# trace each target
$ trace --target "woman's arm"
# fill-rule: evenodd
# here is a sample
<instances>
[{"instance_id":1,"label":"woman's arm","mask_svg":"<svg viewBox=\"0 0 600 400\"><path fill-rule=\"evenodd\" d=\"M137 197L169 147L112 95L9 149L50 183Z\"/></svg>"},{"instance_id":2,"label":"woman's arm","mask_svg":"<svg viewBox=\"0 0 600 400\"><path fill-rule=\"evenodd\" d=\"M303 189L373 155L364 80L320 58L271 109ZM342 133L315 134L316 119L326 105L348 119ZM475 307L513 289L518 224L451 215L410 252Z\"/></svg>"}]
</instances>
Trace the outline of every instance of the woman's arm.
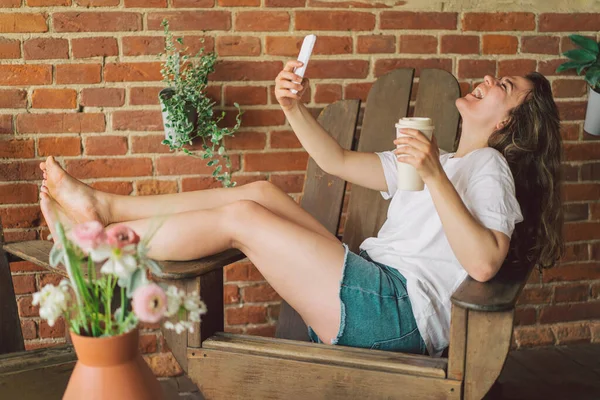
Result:
<instances>
[{"instance_id":1,"label":"woman's arm","mask_svg":"<svg viewBox=\"0 0 600 400\"><path fill-rule=\"evenodd\" d=\"M443 169L439 160L439 150L434 136L431 142L420 132L412 129L407 129L402 132L412 137L396 139L395 143L409 145L396 150L395 154L404 154L410 156L398 158L398 162L404 162L414 166L418 171L430 191L432 199L442 223L445 234L454 253L460 263L473 279L482 282L490 280L499 270L508 252L510 242L510 238L503 233L485 227L476 220L467 208Z\"/></svg>"},{"instance_id":2,"label":"woman's arm","mask_svg":"<svg viewBox=\"0 0 600 400\"><path fill-rule=\"evenodd\" d=\"M276 79L275 95L283 110L293 130L304 148L320 167L326 172L357 185L380 191L387 191L387 185L382 165L377 155L373 153L366 153L350 151L343 149L336 140L331 137L299 100L309 80L302 80L303 86L294 82L300 81L299 77L292 72L293 68L302 65L297 61L289 61ZM294 94L289 89L297 89L299 94Z\"/></svg>"}]
</instances>

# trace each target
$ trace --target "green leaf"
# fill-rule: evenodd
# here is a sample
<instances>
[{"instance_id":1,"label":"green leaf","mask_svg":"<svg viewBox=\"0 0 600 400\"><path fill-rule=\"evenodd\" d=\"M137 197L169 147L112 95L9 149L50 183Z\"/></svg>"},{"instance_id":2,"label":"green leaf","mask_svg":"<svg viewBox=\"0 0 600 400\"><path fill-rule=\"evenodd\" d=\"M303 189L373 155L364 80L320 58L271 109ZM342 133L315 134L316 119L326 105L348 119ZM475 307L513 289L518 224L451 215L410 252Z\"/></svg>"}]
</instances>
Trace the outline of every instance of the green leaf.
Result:
<instances>
[{"instance_id":1,"label":"green leaf","mask_svg":"<svg viewBox=\"0 0 600 400\"><path fill-rule=\"evenodd\" d=\"M146 262L146 263L149 268L154 274L158 274L162 272L162 269L159 264L155 261L151 259L147 259Z\"/></svg>"},{"instance_id":2,"label":"green leaf","mask_svg":"<svg viewBox=\"0 0 600 400\"><path fill-rule=\"evenodd\" d=\"M218 154L221 155L223 155L225 152L225 148L222 146L220 146L218 150Z\"/></svg>"},{"instance_id":3,"label":"green leaf","mask_svg":"<svg viewBox=\"0 0 600 400\"><path fill-rule=\"evenodd\" d=\"M597 55L600 51L599 45L596 41L581 35L573 34L569 36L570 38L574 43L582 48L587 50Z\"/></svg>"},{"instance_id":4,"label":"green leaf","mask_svg":"<svg viewBox=\"0 0 600 400\"><path fill-rule=\"evenodd\" d=\"M142 269L135 270L127 284L127 297L131 298L135 292L135 290L147 283L147 280L145 274Z\"/></svg>"},{"instance_id":5,"label":"green leaf","mask_svg":"<svg viewBox=\"0 0 600 400\"><path fill-rule=\"evenodd\" d=\"M55 243L51 250L49 257L49 263L51 267L55 268L59 265L62 260L64 256L64 249L56 245Z\"/></svg>"},{"instance_id":6,"label":"green leaf","mask_svg":"<svg viewBox=\"0 0 600 400\"><path fill-rule=\"evenodd\" d=\"M587 50L583 49L573 49L563 53L563 55L571 59L572 60L586 63L596 61L597 55Z\"/></svg>"},{"instance_id":7,"label":"green leaf","mask_svg":"<svg viewBox=\"0 0 600 400\"><path fill-rule=\"evenodd\" d=\"M557 73L562 72L566 70L573 69L578 67L583 64L579 62L569 61L560 65L556 70Z\"/></svg>"},{"instance_id":8,"label":"green leaf","mask_svg":"<svg viewBox=\"0 0 600 400\"><path fill-rule=\"evenodd\" d=\"M600 67L598 66L594 66L590 68L589 68L586 74L585 78L589 85L593 88L594 88L600 84Z\"/></svg>"}]
</instances>

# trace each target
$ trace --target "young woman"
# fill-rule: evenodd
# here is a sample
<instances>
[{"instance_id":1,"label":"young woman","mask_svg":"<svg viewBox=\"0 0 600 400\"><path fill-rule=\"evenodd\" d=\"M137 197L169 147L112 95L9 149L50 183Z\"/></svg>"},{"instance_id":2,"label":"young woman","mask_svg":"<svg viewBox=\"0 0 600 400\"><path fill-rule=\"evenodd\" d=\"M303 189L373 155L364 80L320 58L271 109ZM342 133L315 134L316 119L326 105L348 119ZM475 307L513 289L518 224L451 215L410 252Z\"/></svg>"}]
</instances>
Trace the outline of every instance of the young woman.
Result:
<instances>
[{"instance_id":1,"label":"young woman","mask_svg":"<svg viewBox=\"0 0 600 400\"><path fill-rule=\"evenodd\" d=\"M357 256L287 195L267 181L232 188L143 197L119 196L97 191L73 178L51 157L41 165L44 175L40 204L51 231L56 208L69 222L100 221L105 225L124 222L143 237L156 215L165 215L163 225L151 242L150 256L159 260L193 260L235 247L245 253L272 286L306 320L313 340L328 343L439 356L448 344L451 294L467 275L483 282L492 278L503 264L510 268L510 260L550 268L562 252L560 199L558 179L561 149L558 114L548 81L539 74L498 79L489 76L470 94L455 101L462 118L462 131L457 152L440 155L434 138L430 143L419 131L407 129L408 138L397 139L389 145L408 145L395 150L379 153L362 153L344 150L323 129L298 100L307 84L291 71L301 63L290 61L276 79L276 97L303 146L323 170L350 182L381 192L385 198L392 198L387 220L377 236L364 241ZM427 186L423 192L396 191L396 158L415 167Z\"/></svg>"}]
</instances>

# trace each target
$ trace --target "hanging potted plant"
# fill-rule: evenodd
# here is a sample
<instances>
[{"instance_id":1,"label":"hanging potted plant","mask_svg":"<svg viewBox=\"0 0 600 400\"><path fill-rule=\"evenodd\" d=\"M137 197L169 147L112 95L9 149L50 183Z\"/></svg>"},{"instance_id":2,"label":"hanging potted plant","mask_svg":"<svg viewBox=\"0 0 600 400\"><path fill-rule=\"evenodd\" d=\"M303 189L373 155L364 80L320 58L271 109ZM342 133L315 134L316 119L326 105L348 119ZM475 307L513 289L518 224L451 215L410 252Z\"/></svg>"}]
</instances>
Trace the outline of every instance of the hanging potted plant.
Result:
<instances>
[{"instance_id":1,"label":"hanging potted plant","mask_svg":"<svg viewBox=\"0 0 600 400\"><path fill-rule=\"evenodd\" d=\"M66 231L60 223L56 224L57 239L50 253L50 265L56 267L60 264L64 265L68 276L57 287L49 283L33 296L33 305L40 305L39 315L52 327L58 318L63 317L69 330L78 360L70 378L63 400L95 399L164 400L163 392L156 378L142 357L138 347L138 326L140 322L157 323L166 318L178 319L187 315L187 319L176 321L167 320L163 327L178 332L193 331L194 324L200 321L200 315L207 311L197 292L187 295L172 285L165 289L147 279L148 270L159 273L160 267L147 256L149 237L140 240L137 234L125 225L116 225L106 229L97 220L78 225ZM121 293L117 298L113 299L115 293Z\"/></svg>"},{"instance_id":2,"label":"hanging potted plant","mask_svg":"<svg viewBox=\"0 0 600 400\"><path fill-rule=\"evenodd\" d=\"M593 135L600 135L600 46L596 41L580 35L572 34L569 38L578 48L562 53L571 60L562 64L557 68L556 72L560 72L571 69L576 69L578 76L585 72L585 79L589 86L589 93L588 102L584 126L584 130Z\"/></svg>"},{"instance_id":3,"label":"hanging potted plant","mask_svg":"<svg viewBox=\"0 0 600 400\"><path fill-rule=\"evenodd\" d=\"M167 86L159 94L165 132L165 139L162 144L168 145L171 151L182 151L187 154L208 160L208 166L214 166L213 176L226 187L235 186L230 174L231 162L224 143L226 137L231 136L238 130L241 124L241 111L238 103L234 104L237 109L236 123L233 128L219 128L218 123L226 116L223 111L220 116L215 116L213 110L215 102L206 96L206 92L208 81L208 75L213 72L217 57L214 52L204 54L204 47L196 55L190 56L181 52L176 43L183 46L183 39L178 37L175 41L169 30L168 20L162 20L165 36L165 49L166 59L161 70L163 81ZM202 155L197 155L186 147L192 144L197 137L202 141ZM219 157L223 158L227 171L223 170Z\"/></svg>"}]
</instances>

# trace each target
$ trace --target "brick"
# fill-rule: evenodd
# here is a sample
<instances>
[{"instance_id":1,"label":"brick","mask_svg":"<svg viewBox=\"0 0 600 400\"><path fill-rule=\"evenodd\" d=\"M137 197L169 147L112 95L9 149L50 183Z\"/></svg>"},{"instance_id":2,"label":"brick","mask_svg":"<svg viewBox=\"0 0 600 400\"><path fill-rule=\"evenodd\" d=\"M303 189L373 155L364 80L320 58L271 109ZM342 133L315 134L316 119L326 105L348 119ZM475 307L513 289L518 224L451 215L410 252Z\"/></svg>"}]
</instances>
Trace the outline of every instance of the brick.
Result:
<instances>
[{"instance_id":1,"label":"brick","mask_svg":"<svg viewBox=\"0 0 600 400\"><path fill-rule=\"evenodd\" d=\"M201 8L207 8L214 7L215 0L174 0L172 4L173 7L178 8L192 8L196 7Z\"/></svg>"},{"instance_id":2,"label":"brick","mask_svg":"<svg viewBox=\"0 0 600 400\"><path fill-rule=\"evenodd\" d=\"M250 127L275 126L284 125L286 121L285 116L280 110L268 109L270 110L261 110L249 109L244 111L242 118L242 127ZM236 110L229 110L222 122L221 126L233 126L235 123Z\"/></svg>"},{"instance_id":3,"label":"brick","mask_svg":"<svg viewBox=\"0 0 600 400\"><path fill-rule=\"evenodd\" d=\"M374 73L375 77L379 77L397 68L415 68L415 77L419 77L422 70L426 68L437 68L452 72L452 60L447 58L421 59L415 59L402 58L398 59L381 59L376 61Z\"/></svg>"},{"instance_id":4,"label":"brick","mask_svg":"<svg viewBox=\"0 0 600 400\"><path fill-rule=\"evenodd\" d=\"M117 158L112 159L88 159L66 160L66 170L77 179L84 179L111 177L124 177L147 176L152 175L152 161L147 158Z\"/></svg>"},{"instance_id":5,"label":"brick","mask_svg":"<svg viewBox=\"0 0 600 400\"><path fill-rule=\"evenodd\" d=\"M302 193L304 185L305 175L304 173L300 174L288 174L284 175L272 174L269 180L283 191L287 193Z\"/></svg>"},{"instance_id":6,"label":"brick","mask_svg":"<svg viewBox=\"0 0 600 400\"><path fill-rule=\"evenodd\" d=\"M295 11L295 30L322 31L372 31L375 27L375 15L369 12L345 11Z\"/></svg>"},{"instance_id":7,"label":"brick","mask_svg":"<svg viewBox=\"0 0 600 400\"><path fill-rule=\"evenodd\" d=\"M35 284L35 275L16 275L12 277L15 295L30 294L36 291Z\"/></svg>"},{"instance_id":8,"label":"brick","mask_svg":"<svg viewBox=\"0 0 600 400\"><path fill-rule=\"evenodd\" d=\"M215 68L215 72L209 75L209 81L273 81L282 69L283 71L283 63L280 61L230 61L226 60L218 63ZM314 65L312 61L311 68Z\"/></svg>"},{"instance_id":9,"label":"brick","mask_svg":"<svg viewBox=\"0 0 600 400\"><path fill-rule=\"evenodd\" d=\"M535 308L529 307L526 308L522 307L517 307L515 310L515 326L531 325L535 324L536 320L536 312Z\"/></svg>"},{"instance_id":10,"label":"brick","mask_svg":"<svg viewBox=\"0 0 600 400\"><path fill-rule=\"evenodd\" d=\"M507 76L515 76L513 75L521 76L536 70L536 60L524 59L517 59L513 60L502 60L498 61L498 76L502 77Z\"/></svg>"},{"instance_id":11,"label":"brick","mask_svg":"<svg viewBox=\"0 0 600 400\"><path fill-rule=\"evenodd\" d=\"M120 0L75 0L78 5L84 7L104 7L117 6L120 4Z\"/></svg>"},{"instance_id":12,"label":"brick","mask_svg":"<svg viewBox=\"0 0 600 400\"><path fill-rule=\"evenodd\" d=\"M583 80L575 80L557 79L552 82L553 95L556 97L583 97L587 92L587 83Z\"/></svg>"},{"instance_id":13,"label":"brick","mask_svg":"<svg viewBox=\"0 0 600 400\"><path fill-rule=\"evenodd\" d=\"M554 298L556 303L586 301L590 292L590 288L589 284L572 284L568 285L563 285L555 287L555 294Z\"/></svg>"},{"instance_id":14,"label":"brick","mask_svg":"<svg viewBox=\"0 0 600 400\"><path fill-rule=\"evenodd\" d=\"M362 101L366 101L370 90L372 86L372 83L369 82L365 83L353 83L345 85L345 99L359 99Z\"/></svg>"},{"instance_id":15,"label":"brick","mask_svg":"<svg viewBox=\"0 0 600 400\"><path fill-rule=\"evenodd\" d=\"M71 4L71 0L27 0L27 5L30 7L37 7L58 6L70 6Z\"/></svg>"},{"instance_id":16,"label":"brick","mask_svg":"<svg viewBox=\"0 0 600 400\"><path fill-rule=\"evenodd\" d=\"M37 227L41 220L42 216L38 205L33 206L23 206L0 209L0 216L2 220L2 224L5 229L10 228L16 228L20 229L24 228Z\"/></svg>"},{"instance_id":17,"label":"brick","mask_svg":"<svg viewBox=\"0 0 600 400\"><path fill-rule=\"evenodd\" d=\"M187 175L194 174L203 175L212 174L214 167L207 166L207 160L191 157L186 155L180 156L173 156L167 155L158 157L156 161L156 173L159 175ZM231 156L232 170L234 171L239 168L239 157L235 156Z\"/></svg>"},{"instance_id":18,"label":"brick","mask_svg":"<svg viewBox=\"0 0 600 400\"><path fill-rule=\"evenodd\" d=\"M124 6L127 8L167 8L167 0L124 0Z\"/></svg>"},{"instance_id":19,"label":"brick","mask_svg":"<svg viewBox=\"0 0 600 400\"><path fill-rule=\"evenodd\" d=\"M86 138L84 143L85 151L85 155L123 155L127 153L128 149L128 141L126 136L92 136Z\"/></svg>"},{"instance_id":20,"label":"brick","mask_svg":"<svg viewBox=\"0 0 600 400\"><path fill-rule=\"evenodd\" d=\"M52 65L41 65L27 64L25 65L0 65L0 85L6 86L19 85L27 86L32 85L46 85L52 83Z\"/></svg>"},{"instance_id":21,"label":"brick","mask_svg":"<svg viewBox=\"0 0 600 400\"><path fill-rule=\"evenodd\" d=\"M183 371L172 354L173 353L167 352L169 353L160 353L148 355L144 355L144 358L148 364L155 376L162 377L170 377L182 375Z\"/></svg>"},{"instance_id":22,"label":"brick","mask_svg":"<svg viewBox=\"0 0 600 400\"><path fill-rule=\"evenodd\" d=\"M224 91L225 105L232 105L236 102L242 105L262 105L267 104L267 87L249 86L225 86Z\"/></svg>"},{"instance_id":23,"label":"brick","mask_svg":"<svg viewBox=\"0 0 600 400\"><path fill-rule=\"evenodd\" d=\"M185 178L182 179L182 191L185 192L189 191L210 189L217 188L221 188L223 184L211 177ZM232 181L237 182L237 186L241 186L252 182L261 181L267 181L267 176L263 174L257 175L241 175L234 173Z\"/></svg>"},{"instance_id":24,"label":"brick","mask_svg":"<svg viewBox=\"0 0 600 400\"><path fill-rule=\"evenodd\" d=\"M313 100L317 103L332 103L342 98L342 89L341 85L337 84L320 84L316 86L315 99Z\"/></svg>"},{"instance_id":25,"label":"brick","mask_svg":"<svg viewBox=\"0 0 600 400\"><path fill-rule=\"evenodd\" d=\"M262 323L266 322L266 308L263 306L249 306L247 305L240 308L229 308L225 309L225 319L227 324L232 325L238 325L252 323Z\"/></svg>"},{"instance_id":26,"label":"brick","mask_svg":"<svg viewBox=\"0 0 600 400\"><path fill-rule=\"evenodd\" d=\"M588 204L568 204L563 206L564 216L564 220L567 222L587 220L588 218Z\"/></svg>"},{"instance_id":27,"label":"brick","mask_svg":"<svg viewBox=\"0 0 600 400\"><path fill-rule=\"evenodd\" d=\"M133 186L131 182L125 182L107 181L105 182L94 182L90 184L91 187L98 190L109 193L123 195L127 196L131 194L133 190Z\"/></svg>"},{"instance_id":28,"label":"brick","mask_svg":"<svg viewBox=\"0 0 600 400\"><path fill-rule=\"evenodd\" d=\"M304 7L306 2L306 0L265 0L265 6L268 7Z\"/></svg>"},{"instance_id":29,"label":"brick","mask_svg":"<svg viewBox=\"0 0 600 400\"><path fill-rule=\"evenodd\" d=\"M81 155L81 139L78 137L44 137L38 139L38 156L77 156Z\"/></svg>"},{"instance_id":30,"label":"brick","mask_svg":"<svg viewBox=\"0 0 600 400\"><path fill-rule=\"evenodd\" d=\"M275 337L275 335L277 327L276 325L265 325L261 326L247 326L245 334L263 337Z\"/></svg>"},{"instance_id":31,"label":"brick","mask_svg":"<svg viewBox=\"0 0 600 400\"><path fill-rule=\"evenodd\" d=\"M264 281L264 277L260 273L256 267L250 262L243 261L232 264L224 268L225 278L225 282L244 281Z\"/></svg>"},{"instance_id":32,"label":"brick","mask_svg":"<svg viewBox=\"0 0 600 400\"><path fill-rule=\"evenodd\" d=\"M470 35L443 35L441 38L440 49L441 53L470 54L479 54L480 50L480 40L478 36Z\"/></svg>"},{"instance_id":33,"label":"brick","mask_svg":"<svg viewBox=\"0 0 600 400\"><path fill-rule=\"evenodd\" d=\"M271 305L268 305L268 314L270 318L274 320L278 320L279 318L280 311L281 307L281 304L275 304Z\"/></svg>"},{"instance_id":34,"label":"brick","mask_svg":"<svg viewBox=\"0 0 600 400\"><path fill-rule=\"evenodd\" d=\"M552 323L574 321L600 318L600 301L590 301L586 303L563 304L547 306L541 309L540 318L540 323Z\"/></svg>"},{"instance_id":35,"label":"brick","mask_svg":"<svg viewBox=\"0 0 600 400\"><path fill-rule=\"evenodd\" d=\"M302 145L293 131L285 130L287 131L274 131L270 132L270 148L302 148Z\"/></svg>"},{"instance_id":36,"label":"brick","mask_svg":"<svg viewBox=\"0 0 600 400\"><path fill-rule=\"evenodd\" d=\"M56 65L56 84L92 84L101 82L102 66L101 64L63 64L59 65Z\"/></svg>"},{"instance_id":37,"label":"brick","mask_svg":"<svg viewBox=\"0 0 600 400\"><path fill-rule=\"evenodd\" d=\"M531 31L535 29L535 14L523 12L496 12L494 13L467 13L463 15L462 28L463 31Z\"/></svg>"},{"instance_id":38,"label":"brick","mask_svg":"<svg viewBox=\"0 0 600 400\"><path fill-rule=\"evenodd\" d=\"M131 149L132 153L170 153L169 147L161 143L165 138L164 134L162 135L133 136L131 136Z\"/></svg>"},{"instance_id":39,"label":"brick","mask_svg":"<svg viewBox=\"0 0 600 400\"><path fill-rule=\"evenodd\" d=\"M34 161L18 161L0 162L0 181L12 181L35 180L42 179L42 173L39 167L39 160Z\"/></svg>"},{"instance_id":40,"label":"brick","mask_svg":"<svg viewBox=\"0 0 600 400\"><path fill-rule=\"evenodd\" d=\"M462 79L465 78L482 78L486 75L496 76L496 61L492 60L459 60L459 67L458 77Z\"/></svg>"},{"instance_id":41,"label":"brick","mask_svg":"<svg viewBox=\"0 0 600 400\"><path fill-rule=\"evenodd\" d=\"M231 26L231 15L229 11L177 11L173 12L148 13L148 30L164 30L160 23L166 18L169 22L170 30L177 31L197 30L199 26L203 31L214 30L230 30Z\"/></svg>"},{"instance_id":42,"label":"brick","mask_svg":"<svg viewBox=\"0 0 600 400\"><path fill-rule=\"evenodd\" d=\"M0 204L18 204L37 203L38 199L38 188L36 184L19 183L17 184L0 184Z\"/></svg>"},{"instance_id":43,"label":"brick","mask_svg":"<svg viewBox=\"0 0 600 400\"><path fill-rule=\"evenodd\" d=\"M312 60L310 64L310 70L307 70L307 76L311 78L324 79L348 79L352 78L361 79L366 78L369 72L369 61L365 60Z\"/></svg>"},{"instance_id":44,"label":"brick","mask_svg":"<svg viewBox=\"0 0 600 400\"><path fill-rule=\"evenodd\" d=\"M164 130L163 125L162 116L160 110L128 110L126 111L115 111L113 114L112 128L115 130L148 131L155 131Z\"/></svg>"},{"instance_id":45,"label":"brick","mask_svg":"<svg viewBox=\"0 0 600 400\"><path fill-rule=\"evenodd\" d=\"M515 339L519 347L534 347L548 345L553 345L555 340L552 330L548 327L538 325L538 326L517 327L514 331Z\"/></svg>"},{"instance_id":46,"label":"brick","mask_svg":"<svg viewBox=\"0 0 600 400\"><path fill-rule=\"evenodd\" d=\"M250 154L243 154L244 170L249 172L254 171L295 171L306 170L308 158L308 154L304 152L278 152L276 153Z\"/></svg>"},{"instance_id":47,"label":"brick","mask_svg":"<svg viewBox=\"0 0 600 400\"><path fill-rule=\"evenodd\" d=\"M33 240L37 239L37 235L35 231L31 230L27 231L5 231L4 236L6 243L17 242L22 241Z\"/></svg>"},{"instance_id":48,"label":"brick","mask_svg":"<svg viewBox=\"0 0 600 400\"><path fill-rule=\"evenodd\" d=\"M119 88L87 88L81 90L81 105L89 107L120 107L124 105L125 99L125 89Z\"/></svg>"},{"instance_id":49,"label":"brick","mask_svg":"<svg viewBox=\"0 0 600 400\"><path fill-rule=\"evenodd\" d=\"M25 296L18 299L17 302L19 314L20 317L35 317L39 316L39 306L34 306L32 303L32 296Z\"/></svg>"},{"instance_id":50,"label":"brick","mask_svg":"<svg viewBox=\"0 0 600 400\"><path fill-rule=\"evenodd\" d=\"M483 54L516 54L518 46L518 40L516 36L504 35L483 35Z\"/></svg>"},{"instance_id":51,"label":"brick","mask_svg":"<svg viewBox=\"0 0 600 400\"><path fill-rule=\"evenodd\" d=\"M572 41L569 36L563 36L561 39L560 49L561 47L560 53L563 53L569 50L573 49L578 48ZM597 40L596 39L595 35L581 35L588 38L589 38L593 40Z\"/></svg>"},{"instance_id":52,"label":"brick","mask_svg":"<svg viewBox=\"0 0 600 400\"><path fill-rule=\"evenodd\" d=\"M109 32L132 31L138 31L142 29L142 14L133 12L91 12L56 12L52 14L53 24L55 32Z\"/></svg>"},{"instance_id":53,"label":"brick","mask_svg":"<svg viewBox=\"0 0 600 400\"><path fill-rule=\"evenodd\" d=\"M259 37L237 36L223 36L219 35L216 39L216 47L217 53L221 56L258 56L261 52L261 41Z\"/></svg>"},{"instance_id":54,"label":"brick","mask_svg":"<svg viewBox=\"0 0 600 400\"><path fill-rule=\"evenodd\" d=\"M93 38L75 38L71 39L72 54L74 58L86 58L99 56L103 57L108 56L118 56L118 46L116 38L106 37L95 37Z\"/></svg>"},{"instance_id":55,"label":"brick","mask_svg":"<svg viewBox=\"0 0 600 400\"><path fill-rule=\"evenodd\" d=\"M525 36L521 38L521 53L544 54L548 54L555 55L559 53L560 38L555 36Z\"/></svg>"},{"instance_id":56,"label":"brick","mask_svg":"<svg viewBox=\"0 0 600 400\"><path fill-rule=\"evenodd\" d=\"M544 282L551 282L572 281L596 279L599 275L600 271L600 266L598 263L590 262L585 263L581 263L557 266L543 271L543 278Z\"/></svg>"},{"instance_id":57,"label":"brick","mask_svg":"<svg viewBox=\"0 0 600 400\"><path fill-rule=\"evenodd\" d=\"M586 163L581 166L581 177L582 181L600 181L600 163Z\"/></svg>"},{"instance_id":58,"label":"brick","mask_svg":"<svg viewBox=\"0 0 600 400\"><path fill-rule=\"evenodd\" d=\"M260 6L260 0L218 0L218 5L221 6L241 7L248 6Z\"/></svg>"},{"instance_id":59,"label":"brick","mask_svg":"<svg viewBox=\"0 0 600 400\"><path fill-rule=\"evenodd\" d=\"M266 54L296 57L300 51L303 40L303 36L266 36ZM313 55L326 54L330 55L337 54L351 54L353 51L353 38L345 36L320 36L313 50Z\"/></svg>"},{"instance_id":60,"label":"brick","mask_svg":"<svg viewBox=\"0 0 600 400\"><path fill-rule=\"evenodd\" d=\"M11 140L4 140L0 141L0 158L33 158L35 155L34 147L34 143L33 139L13 139Z\"/></svg>"},{"instance_id":61,"label":"brick","mask_svg":"<svg viewBox=\"0 0 600 400\"><path fill-rule=\"evenodd\" d=\"M159 101L158 96L163 87L130 87L129 104L132 105L158 105Z\"/></svg>"},{"instance_id":62,"label":"brick","mask_svg":"<svg viewBox=\"0 0 600 400\"><path fill-rule=\"evenodd\" d=\"M19 133L84 133L101 132L105 131L105 116L101 113L58 113L54 114L21 114L17 116L16 124Z\"/></svg>"},{"instance_id":63,"label":"brick","mask_svg":"<svg viewBox=\"0 0 600 400\"><path fill-rule=\"evenodd\" d=\"M77 107L77 91L72 89L53 89L42 88L33 90L32 99L32 108L53 109L73 109Z\"/></svg>"},{"instance_id":64,"label":"brick","mask_svg":"<svg viewBox=\"0 0 600 400\"><path fill-rule=\"evenodd\" d=\"M551 302L552 296L552 288L548 286L536 287L526 286L521 293L516 304L520 305L543 304L547 304Z\"/></svg>"},{"instance_id":65,"label":"brick","mask_svg":"<svg viewBox=\"0 0 600 400\"><path fill-rule=\"evenodd\" d=\"M163 37L149 36L136 36L132 37L122 37L123 49L123 55L128 56L153 55L158 55L159 53L164 52L165 40Z\"/></svg>"},{"instance_id":66,"label":"brick","mask_svg":"<svg viewBox=\"0 0 600 400\"><path fill-rule=\"evenodd\" d=\"M0 8L17 8L21 6L21 0L4 0L0 1Z\"/></svg>"},{"instance_id":67,"label":"brick","mask_svg":"<svg viewBox=\"0 0 600 400\"><path fill-rule=\"evenodd\" d=\"M227 304L236 304L240 302L240 298L239 289L237 285L227 284L223 286L224 292L224 303Z\"/></svg>"},{"instance_id":68,"label":"brick","mask_svg":"<svg viewBox=\"0 0 600 400\"><path fill-rule=\"evenodd\" d=\"M564 141L568 140L575 141L579 140L580 136L581 129L581 125L577 123L561 123L561 127L560 134L561 132L561 137ZM579 168L576 166L569 166L573 168ZM577 180L577 175L576 177L572 180Z\"/></svg>"},{"instance_id":69,"label":"brick","mask_svg":"<svg viewBox=\"0 0 600 400\"><path fill-rule=\"evenodd\" d=\"M157 338L155 334L140 334L139 339L139 344L138 349L144 354L157 353Z\"/></svg>"},{"instance_id":70,"label":"brick","mask_svg":"<svg viewBox=\"0 0 600 400\"><path fill-rule=\"evenodd\" d=\"M561 167L561 178L565 181L578 181L579 170L579 166L575 165L567 165L563 164Z\"/></svg>"},{"instance_id":71,"label":"brick","mask_svg":"<svg viewBox=\"0 0 600 400\"><path fill-rule=\"evenodd\" d=\"M600 26L600 14L594 13L543 13L539 15L539 32L572 32L597 31L598 26Z\"/></svg>"},{"instance_id":72,"label":"brick","mask_svg":"<svg viewBox=\"0 0 600 400\"><path fill-rule=\"evenodd\" d=\"M568 60L564 58L560 59L547 60L539 61L538 66L538 72L539 72L547 77L559 75L562 76L576 76L575 70L569 70L558 73L557 74L556 70L559 66Z\"/></svg>"},{"instance_id":73,"label":"brick","mask_svg":"<svg viewBox=\"0 0 600 400\"><path fill-rule=\"evenodd\" d=\"M21 57L20 40L14 39L0 38L0 59L15 59Z\"/></svg>"},{"instance_id":74,"label":"brick","mask_svg":"<svg viewBox=\"0 0 600 400\"><path fill-rule=\"evenodd\" d=\"M23 45L24 55L24 59L28 60L51 59L69 59L69 45L67 39L57 38L36 38L24 41Z\"/></svg>"},{"instance_id":75,"label":"brick","mask_svg":"<svg viewBox=\"0 0 600 400\"><path fill-rule=\"evenodd\" d=\"M106 82L116 82L139 81L162 81L161 66L161 62L138 62L136 63L106 63L104 71L104 78Z\"/></svg>"},{"instance_id":76,"label":"brick","mask_svg":"<svg viewBox=\"0 0 600 400\"><path fill-rule=\"evenodd\" d=\"M600 220L600 204L598 203L594 204L590 204L590 219L593 220ZM597 249L600 250L600 248Z\"/></svg>"},{"instance_id":77,"label":"brick","mask_svg":"<svg viewBox=\"0 0 600 400\"><path fill-rule=\"evenodd\" d=\"M61 317L59 320L55 321L55 323L51 328L46 320L41 320L39 324L39 333L41 338L61 338L65 336L65 326L64 319Z\"/></svg>"},{"instance_id":78,"label":"brick","mask_svg":"<svg viewBox=\"0 0 600 400\"><path fill-rule=\"evenodd\" d=\"M565 161L585 161L596 160L600 159L600 142L590 142L586 143L565 143L564 146Z\"/></svg>"},{"instance_id":79,"label":"brick","mask_svg":"<svg viewBox=\"0 0 600 400\"><path fill-rule=\"evenodd\" d=\"M36 323L32 320L22 320L21 323L21 327L23 338L23 339L28 340L36 339L37 337Z\"/></svg>"},{"instance_id":80,"label":"brick","mask_svg":"<svg viewBox=\"0 0 600 400\"><path fill-rule=\"evenodd\" d=\"M290 17L288 12L260 11L241 11L236 14L234 26L235 31L269 32L276 31L289 31Z\"/></svg>"},{"instance_id":81,"label":"brick","mask_svg":"<svg viewBox=\"0 0 600 400\"><path fill-rule=\"evenodd\" d=\"M2 114L4 115L0 115L0 134L13 134L13 116L8 114Z\"/></svg>"},{"instance_id":82,"label":"brick","mask_svg":"<svg viewBox=\"0 0 600 400\"><path fill-rule=\"evenodd\" d=\"M357 52L364 54L391 53L394 53L396 48L396 37L392 35L372 35L368 36L359 36L357 43Z\"/></svg>"},{"instance_id":83,"label":"brick","mask_svg":"<svg viewBox=\"0 0 600 400\"><path fill-rule=\"evenodd\" d=\"M415 12L393 11L383 11L380 16L380 25L381 29L400 29L427 30L432 29L455 30L457 27L457 13L431 12Z\"/></svg>"},{"instance_id":84,"label":"brick","mask_svg":"<svg viewBox=\"0 0 600 400\"><path fill-rule=\"evenodd\" d=\"M585 244L571 244L565 245L565 252L563 256L560 261L561 263L565 263L577 261L587 261L589 258L588 249L588 245L584 243Z\"/></svg>"},{"instance_id":85,"label":"brick","mask_svg":"<svg viewBox=\"0 0 600 400\"><path fill-rule=\"evenodd\" d=\"M400 42L399 53L431 54L437 53L437 46L438 44L437 37L429 35L400 35Z\"/></svg>"},{"instance_id":86,"label":"brick","mask_svg":"<svg viewBox=\"0 0 600 400\"><path fill-rule=\"evenodd\" d=\"M0 13L0 33L40 33L48 31L48 26L46 20L46 15L43 13Z\"/></svg>"},{"instance_id":87,"label":"brick","mask_svg":"<svg viewBox=\"0 0 600 400\"><path fill-rule=\"evenodd\" d=\"M229 151L236 150L261 150L265 148L266 144L266 135L264 132L246 131L239 131L233 136L227 136L225 140L225 146Z\"/></svg>"},{"instance_id":88,"label":"brick","mask_svg":"<svg viewBox=\"0 0 600 400\"><path fill-rule=\"evenodd\" d=\"M558 107L559 111L560 117L563 121L578 120L584 120L585 116L587 102L583 101L571 101L567 102L561 101L556 103Z\"/></svg>"},{"instance_id":89,"label":"brick","mask_svg":"<svg viewBox=\"0 0 600 400\"><path fill-rule=\"evenodd\" d=\"M168 180L143 180L136 182L136 189L138 195L149 195L166 194L177 193L178 186L176 181Z\"/></svg>"},{"instance_id":90,"label":"brick","mask_svg":"<svg viewBox=\"0 0 600 400\"><path fill-rule=\"evenodd\" d=\"M561 345L565 344L584 343L589 343L591 336L589 322L584 322L582 323L577 323L561 324L555 327L555 331L557 342L557 344Z\"/></svg>"}]
</instances>

